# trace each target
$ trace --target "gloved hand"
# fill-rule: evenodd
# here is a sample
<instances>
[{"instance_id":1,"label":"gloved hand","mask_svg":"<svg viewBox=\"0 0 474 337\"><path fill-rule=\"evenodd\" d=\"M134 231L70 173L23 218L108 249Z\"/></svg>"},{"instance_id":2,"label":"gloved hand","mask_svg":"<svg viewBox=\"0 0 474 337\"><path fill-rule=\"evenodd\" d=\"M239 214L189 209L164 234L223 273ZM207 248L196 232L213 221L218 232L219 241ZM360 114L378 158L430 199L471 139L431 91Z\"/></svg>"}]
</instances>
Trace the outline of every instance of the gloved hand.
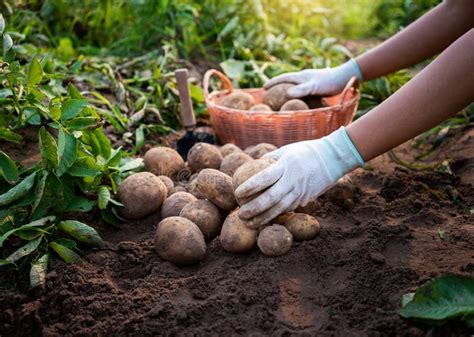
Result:
<instances>
[{"instance_id":1,"label":"gloved hand","mask_svg":"<svg viewBox=\"0 0 474 337\"><path fill-rule=\"evenodd\" d=\"M261 191L265 192L240 207L239 215L242 219L251 220L251 226L267 223L282 213L293 210L300 205L304 206L313 198L319 196L331 187L341 177L355 168L363 165L364 161L350 139L343 126L329 135L320 139L295 143L283 147L264 156L264 157L277 159L276 163L244 182L235 192L238 198L247 198Z\"/></svg>"},{"instance_id":2,"label":"gloved hand","mask_svg":"<svg viewBox=\"0 0 474 337\"><path fill-rule=\"evenodd\" d=\"M312 95L319 95L324 96L337 94L341 92L351 77L357 76L360 81L363 80L361 71L357 63L353 58L345 63L337 67L332 68L314 69L309 69L298 72L292 72L280 75L273 78L264 85L264 88L267 89L277 84L287 82L294 83L298 85L290 89L289 89L287 93L290 98L297 98Z\"/></svg>"}]
</instances>

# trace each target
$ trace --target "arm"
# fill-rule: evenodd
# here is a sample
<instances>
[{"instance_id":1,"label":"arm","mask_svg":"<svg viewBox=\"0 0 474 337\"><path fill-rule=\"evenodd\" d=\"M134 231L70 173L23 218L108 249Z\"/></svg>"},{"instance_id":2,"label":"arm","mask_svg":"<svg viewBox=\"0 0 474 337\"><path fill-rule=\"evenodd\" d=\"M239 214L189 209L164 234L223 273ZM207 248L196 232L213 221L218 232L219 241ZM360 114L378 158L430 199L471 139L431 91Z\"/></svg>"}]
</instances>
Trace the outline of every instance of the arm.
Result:
<instances>
[{"instance_id":1,"label":"arm","mask_svg":"<svg viewBox=\"0 0 474 337\"><path fill-rule=\"evenodd\" d=\"M470 0L446 0L401 31L375 48L357 57L356 60L361 70L364 80L370 80L416 64L440 52L449 46L453 42L470 29L474 27L474 3Z\"/></svg>"},{"instance_id":2,"label":"arm","mask_svg":"<svg viewBox=\"0 0 474 337\"><path fill-rule=\"evenodd\" d=\"M474 5L472 0L446 0L413 23L377 47L337 67L320 69L307 69L303 71L283 74L272 79L265 84L265 88L284 82L290 82L298 85L288 90L288 96L296 98L311 95L332 95L341 92L345 85L352 76L356 76L361 80L370 80L393 72L418 63L442 51L454 41L474 26Z\"/></svg>"},{"instance_id":3,"label":"arm","mask_svg":"<svg viewBox=\"0 0 474 337\"><path fill-rule=\"evenodd\" d=\"M241 207L239 216L244 219L252 219L252 226L269 222L276 216L306 203L312 198L319 196L332 186L343 175L362 165L365 160L369 160L428 129L466 106L474 100L474 29L471 29L441 54L438 58L387 100L346 128L342 128L321 139L290 144L270 153L267 157L276 157L277 162L253 177L237 188L235 195L239 198L251 197L262 191L262 193Z\"/></svg>"},{"instance_id":4,"label":"arm","mask_svg":"<svg viewBox=\"0 0 474 337\"><path fill-rule=\"evenodd\" d=\"M347 132L361 155L365 160L369 160L383 153L439 123L451 115L459 111L474 100L474 29L472 29L455 42L432 63L385 101L365 115L347 127Z\"/></svg>"}]
</instances>

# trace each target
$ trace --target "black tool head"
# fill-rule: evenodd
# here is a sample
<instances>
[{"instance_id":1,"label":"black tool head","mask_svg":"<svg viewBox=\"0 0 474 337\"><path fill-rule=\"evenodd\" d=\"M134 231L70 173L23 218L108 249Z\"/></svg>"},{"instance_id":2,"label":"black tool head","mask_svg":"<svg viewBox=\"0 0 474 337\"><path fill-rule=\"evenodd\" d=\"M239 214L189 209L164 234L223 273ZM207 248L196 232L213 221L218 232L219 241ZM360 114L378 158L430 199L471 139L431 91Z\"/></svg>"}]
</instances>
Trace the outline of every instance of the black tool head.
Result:
<instances>
[{"instance_id":1,"label":"black tool head","mask_svg":"<svg viewBox=\"0 0 474 337\"><path fill-rule=\"evenodd\" d=\"M188 130L182 138L178 139L176 143L176 147L177 151L186 162L187 158L187 155L190 149L197 143L202 142L211 144L215 144L216 140L215 135L211 132L201 132L200 127L193 132Z\"/></svg>"}]
</instances>

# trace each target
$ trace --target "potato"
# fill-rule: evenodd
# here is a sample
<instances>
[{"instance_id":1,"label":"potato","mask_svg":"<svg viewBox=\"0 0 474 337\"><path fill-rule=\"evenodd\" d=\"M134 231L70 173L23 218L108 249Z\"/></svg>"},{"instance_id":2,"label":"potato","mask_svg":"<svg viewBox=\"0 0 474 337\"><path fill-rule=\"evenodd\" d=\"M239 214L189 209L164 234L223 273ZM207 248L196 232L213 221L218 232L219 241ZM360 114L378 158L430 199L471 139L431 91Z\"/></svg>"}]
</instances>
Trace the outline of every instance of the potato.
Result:
<instances>
[{"instance_id":1,"label":"potato","mask_svg":"<svg viewBox=\"0 0 474 337\"><path fill-rule=\"evenodd\" d=\"M166 147L156 147L149 150L145 153L144 159L145 169L150 172L158 176L163 175L170 177L176 177L178 173L185 168L184 162L180 155L174 150L170 148Z\"/></svg>"},{"instance_id":2,"label":"potato","mask_svg":"<svg viewBox=\"0 0 474 337\"><path fill-rule=\"evenodd\" d=\"M298 99L292 99L288 101L281 107L280 111L290 111L307 110L309 109L308 105L303 101Z\"/></svg>"},{"instance_id":3,"label":"potato","mask_svg":"<svg viewBox=\"0 0 474 337\"><path fill-rule=\"evenodd\" d=\"M131 220L143 218L157 211L167 196L167 189L164 183L155 175L149 172L141 172L128 176L121 184L118 191L118 198L124 206L120 212L123 217Z\"/></svg>"},{"instance_id":4,"label":"potato","mask_svg":"<svg viewBox=\"0 0 474 337\"><path fill-rule=\"evenodd\" d=\"M249 109L249 111L258 112L271 112L272 110L268 105L261 103L262 104L257 104L253 106Z\"/></svg>"},{"instance_id":5,"label":"potato","mask_svg":"<svg viewBox=\"0 0 474 337\"><path fill-rule=\"evenodd\" d=\"M197 200L188 204L182 209L180 213L180 217L186 218L190 220L197 225L203 234L206 240L211 240L216 237L219 233L221 228L222 222L222 217L218 208L208 200Z\"/></svg>"},{"instance_id":6,"label":"potato","mask_svg":"<svg viewBox=\"0 0 474 337\"><path fill-rule=\"evenodd\" d=\"M206 251L206 247L204 237L198 226L188 219L181 217L173 216L165 219L160 222L157 227L154 239L155 249L161 258L167 261L178 264L193 264L198 262L203 259Z\"/></svg>"},{"instance_id":7,"label":"potato","mask_svg":"<svg viewBox=\"0 0 474 337\"><path fill-rule=\"evenodd\" d=\"M265 143L262 143L252 146L246 148L244 152L252 157L252 158L257 159L261 158L264 155L277 149L276 145Z\"/></svg>"},{"instance_id":8,"label":"potato","mask_svg":"<svg viewBox=\"0 0 474 337\"><path fill-rule=\"evenodd\" d=\"M188 155L188 162L189 166L193 172L195 172L205 168L211 168L218 169L220 166L222 159L223 159L220 151L215 146L205 143L197 143L189 150Z\"/></svg>"},{"instance_id":9,"label":"potato","mask_svg":"<svg viewBox=\"0 0 474 337\"><path fill-rule=\"evenodd\" d=\"M296 213L303 213L311 215L318 211L321 207L319 202L317 198L313 198L315 199L311 199L305 206L298 206L295 210Z\"/></svg>"},{"instance_id":10,"label":"potato","mask_svg":"<svg viewBox=\"0 0 474 337\"><path fill-rule=\"evenodd\" d=\"M264 255L271 256L281 256L287 254L291 247L293 242L293 237L291 233L283 226L276 224L269 226L264 228L258 235L257 244L260 250Z\"/></svg>"},{"instance_id":11,"label":"potato","mask_svg":"<svg viewBox=\"0 0 474 337\"><path fill-rule=\"evenodd\" d=\"M320 226L319 221L315 218L309 215L301 213L296 213L291 216L287 220L284 225L292 234L295 241L311 240L315 238L319 234L320 230Z\"/></svg>"},{"instance_id":12,"label":"potato","mask_svg":"<svg viewBox=\"0 0 474 337\"><path fill-rule=\"evenodd\" d=\"M280 225L284 225L287 222L288 218L294 214L294 212L289 212L280 215L271 221L272 223Z\"/></svg>"},{"instance_id":13,"label":"potato","mask_svg":"<svg viewBox=\"0 0 474 337\"><path fill-rule=\"evenodd\" d=\"M273 162L273 160L267 159L259 159L257 160L249 161L238 168L234 174L232 182L234 191L242 184L247 180L259 172L269 167ZM251 200L257 196L253 196L243 199L237 199L237 202L241 205Z\"/></svg>"},{"instance_id":14,"label":"potato","mask_svg":"<svg viewBox=\"0 0 474 337\"><path fill-rule=\"evenodd\" d=\"M252 106L255 104L254 98L249 94L244 92L239 91L235 91L226 96L225 96L219 100L219 104L226 107L235 109L240 110L248 110Z\"/></svg>"},{"instance_id":15,"label":"potato","mask_svg":"<svg viewBox=\"0 0 474 337\"><path fill-rule=\"evenodd\" d=\"M239 167L245 163L254 160L250 156L242 152L236 152L230 154L223 159L220 166L220 171L232 177L235 172Z\"/></svg>"},{"instance_id":16,"label":"potato","mask_svg":"<svg viewBox=\"0 0 474 337\"><path fill-rule=\"evenodd\" d=\"M163 182L167 189L167 194L168 196L171 195L171 191L173 190L174 186L174 184L172 180L167 176L162 175L157 177Z\"/></svg>"},{"instance_id":17,"label":"potato","mask_svg":"<svg viewBox=\"0 0 474 337\"><path fill-rule=\"evenodd\" d=\"M237 205L233 192L232 178L225 174L215 169L204 169L199 174L197 180L197 186L204 196L214 204L220 208L226 210L233 210Z\"/></svg>"},{"instance_id":18,"label":"potato","mask_svg":"<svg viewBox=\"0 0 474 337\"><path fill-rule=\"evenodd\" d=\"M344 209L351 209L354 205L354 186L351 179L347 176L343 176L343 177L339 179L333 187L324 193L325 198L327 198L334 204L339 206Z\"/></svg>"},{"instance_id":19,"label":"potato","mask_svg":"<svg viewBox=\"0 0 474 337\"><path fill-rule=\"evenodd\" d=\"M191 194L195 196L198 199L204 199L206 198L203 194L199 189L197 183L197 179L192 179L186 186L186 191Z\"/></svg>"},{"instance_id":20,"label":"potato","mask_svg":"<svg viewBox=\"0 0 474 337\"><path fill-rule=\"evenodd\" d=\"M295 85L291 83L282 83L273 86L264 92L263 97L263 103L267 105L274 111L279 111L283 104L287 102L290 99L287 95L287 91Z\"/></svg>"},{"instance_id":21,"label":"potato","mask_svg":"<svg viewBox=\"0 0 474 337\"><path fill-rule=\"evenodd\" d=\"M221 153L223 158L232 153L239 152L243 152L237 145L230 143L228 143L220 147L220 149L219 149Z\"/></svg>"},{"instance_id":22,"label":"potato","mask_svg":"<svg viewBox=\"0 0 474 337\"><path fill-rule=\"evenodd\" d=\"M178 186L180 185L173 187L172 191L171 189L169 196L168 194L168 197L178 192L187 192L187 191L186 187L182 186Z\"/></svg>"},{"instance_id":23,"label":"potato","mask_svg":"<svg viewBox=\"0 0 474 337\"><path fill-rule=\"evenodd\" d=\"M311 95L309 96L303 97L302 100L307 104L310 109L315 109L327 106L323 103L322 96L312 95Z\"/></svg>"},{"instance_id":24,"label":"potato","mask_svg":"<svg viewBox=\"0 0 474 337\"><path fill-rule=\"evenodd\" d=\"M186 192L176 192L166 199L163 203L161 210L161 215L163 219L169 217L174 216L178 216L185 205L198 199L191 194Z\"/></svg>"},{"instance_id":25,"label":"potato","mask_svg":"<svg viewBox=\"0 0 474 337\"><path fill-rule=\"evenodd\" d=\"M240 219L238 215L238 209L237 209L228 215L224 222L220 235L220 241L223 249L229 252L236 253L241 253L246 252L250 250L254 247L257 240L257 235L258 231L250 228L246 225L246 221Z\"/></svg>"}]
</instances>

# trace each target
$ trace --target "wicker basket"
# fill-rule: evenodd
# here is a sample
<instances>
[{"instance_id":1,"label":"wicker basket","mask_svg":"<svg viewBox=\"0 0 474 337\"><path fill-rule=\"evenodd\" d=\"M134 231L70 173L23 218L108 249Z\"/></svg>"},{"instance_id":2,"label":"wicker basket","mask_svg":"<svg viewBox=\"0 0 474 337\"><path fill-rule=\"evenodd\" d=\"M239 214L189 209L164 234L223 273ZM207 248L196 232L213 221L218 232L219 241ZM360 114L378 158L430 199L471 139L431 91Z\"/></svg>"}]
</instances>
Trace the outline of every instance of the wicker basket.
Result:
<instances>
[{"instance_id":1,"label":"wicker basket","mask_svg":"<svg viewBox=\"0 0 474 337\"><path fill-rule=\"evenodd\" d=\"M270 143L279 147L291 143L304 140L316 139L327 135L341 126L350 123L356 111L360 97L357 78L351 78L342 92L338 95L322 98L326 107L301 111L275 112L251 112L224 107L218 104L219 99L233 91L232 83L224 74L216 70L212 69L206 72L203 81L203 85L205 93L205 99L210 115L213 128L219 140L223 143L233 143L242 148L261 143ZM209 81L212 76L217 76L223 84L224 90L209 93ZM252 89L240 89L254 97L256 104L261 103L264 91L262 87Z\"/></svg>"}]
</instances>

